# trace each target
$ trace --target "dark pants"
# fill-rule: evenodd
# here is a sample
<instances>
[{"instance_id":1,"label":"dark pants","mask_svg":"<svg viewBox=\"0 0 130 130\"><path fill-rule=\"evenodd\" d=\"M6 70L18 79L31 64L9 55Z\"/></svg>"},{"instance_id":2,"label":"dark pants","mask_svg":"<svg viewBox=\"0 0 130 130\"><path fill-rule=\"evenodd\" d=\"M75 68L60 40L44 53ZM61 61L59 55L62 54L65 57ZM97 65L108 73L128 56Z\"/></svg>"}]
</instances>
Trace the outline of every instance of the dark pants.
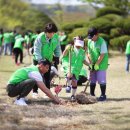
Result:
<instances>
[{"instance_id":1,"label":"dark pants","mask_svg":"<svg viewBox=\"0 0 130 130\"><path fill-rule=\"evenodd\" d=\"M83 76L79 76L79 79L77 83L78 85L82 85L83 82L84 84L87 80L87 77Z\"/></svg>"},{"instance_id":2,"label":"dark pants","mask_svg":"<svg viewBox=\"0 0 130 130\"><path fill-rule=\"evenodd\" d=\"M46 72L43 76L43 83L44 81L46 86L49 90L50 88L50 75L51 67L50 65L48 72ZM33 93L34 92L38 93L38 87L36 85L33 89ZM36 65L38 64L38 61L34 60L33 59L33 64Z\"/></svg>"},{"instance_id":3,"label":"dark pants","mask_svg":"<svg viewBox=\"0 0 130 130\"><path fill-rule=\"evenodd\" d=\"M35 85L36 86L37 86L37 82L33 79L28 79L16 85L10 84L7 85L7 88L8 96L13 97L20 96L18 98L24 97L28 95Z\"/></svg>"},{"instance_id":4,"label":"dark pants","mask_svg":"<svg viewBox=\"0 0 130 130\"><path fill-rule=\"evenodd\" d=\"M62 54L65 49L65 46L67 45L61 45Z\"/></svg>"},{"instance_id":5,"label":"dark pants","mask_svg":"<svg viewBox=\"0 0 130 130\"><path fill-rule=\"evenodd\" d=\"M13 52L15 56L15 63L18 63L18 58L20 54L20 63L24 62L23 61L23 51L19 48L14 48Z\"/></svg>"}]
</instances>

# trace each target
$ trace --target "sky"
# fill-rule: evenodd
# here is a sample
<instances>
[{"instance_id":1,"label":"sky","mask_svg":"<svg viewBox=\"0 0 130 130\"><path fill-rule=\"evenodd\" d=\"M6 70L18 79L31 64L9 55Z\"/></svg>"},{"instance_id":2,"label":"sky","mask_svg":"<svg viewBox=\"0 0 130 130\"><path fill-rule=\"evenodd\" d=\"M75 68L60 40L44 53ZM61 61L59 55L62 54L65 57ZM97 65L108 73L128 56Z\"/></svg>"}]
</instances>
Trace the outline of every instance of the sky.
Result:
<instances>
[{"instance_id":1,"label":"sky","mask_svg":"<svg viewBox=\"0 0 130 130\"><path fill-rule=\"evenodd\" d=\"M79 0L30 0L32 3L37 4L55 4L59 2L60 4L67 5L79 5L84 4Z\"/></svg>"}]
</instances>

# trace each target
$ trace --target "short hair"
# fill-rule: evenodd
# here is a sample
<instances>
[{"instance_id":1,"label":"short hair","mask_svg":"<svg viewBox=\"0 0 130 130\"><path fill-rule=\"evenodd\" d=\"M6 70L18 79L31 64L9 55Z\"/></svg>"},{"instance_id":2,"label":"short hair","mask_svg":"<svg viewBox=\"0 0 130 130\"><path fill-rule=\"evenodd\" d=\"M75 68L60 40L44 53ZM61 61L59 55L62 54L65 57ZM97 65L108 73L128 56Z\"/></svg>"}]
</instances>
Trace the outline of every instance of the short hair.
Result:
<instances>
[{"instance_id":1,"label":"short hair","mask_svg":"<svg viewBox=\"0 0 130 130\"><path fill-rule=\"evenodd\" d=\"M45 34L46 32L51 33L54 32L55 34L58 30L55 24L53 23L49 23L45 26L44 30Z\"/></svg>"},{"instance_id":2,"label":"short hair","mask_svg":"<svg viewBox=\"0 0 130 130\"><path fill-rule=\"evenodd\" d=\"M43 60L41 60L37 63L39 64L43 64L44 66L47 65L51 66L51 62L49 60L45 59Z\"/></svg>"}]
</instances>

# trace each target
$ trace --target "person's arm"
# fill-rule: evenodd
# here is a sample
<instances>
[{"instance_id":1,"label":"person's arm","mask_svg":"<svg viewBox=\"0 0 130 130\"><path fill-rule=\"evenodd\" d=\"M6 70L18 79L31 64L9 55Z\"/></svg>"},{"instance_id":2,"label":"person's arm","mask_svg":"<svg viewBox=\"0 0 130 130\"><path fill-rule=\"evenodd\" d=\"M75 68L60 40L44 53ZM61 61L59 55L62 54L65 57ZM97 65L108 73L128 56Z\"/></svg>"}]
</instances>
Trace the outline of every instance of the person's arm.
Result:
<instances>
[{"instance_id":1,"label":"person's arm","mask_svg":"<svg viewBox=\"0 0 130 130\"><path fill-rule=\"evenodd\" d=\"M104 54L101 54L98 59L96 63L98 66L100 64L104 57Z\"/></svg>"},{"instance_id":2,"label":"person's arm","mask_svg":"<svg viewBox=\"0 0 130 130\"><path fill-rule=\"evenodd\" d=\"M30 72L28 75L30 79L32 79L36 80L38 86L45 94L46 92L46 95L52 99L57 103L62 104L61 100L57 97L53 95L51 91L47 88L43 82L43 81L42 77L40 73L36 71L32 71L34 72Z\"/></svg>"},{"instance_id":3,"label":"person's arm","mask_svg":"<svg viewBox=\"0 0 130 130\"><path fill-rule=\"evenodd\" d=\"M41 38L39 37L35 40L34 45L34 52L33 54L38 62L40 60L42 59L41 52L42 45Z\"/></svg>"},{"instance_id":4,"label":"person's arm","mask_svg":"<svg viewBox=\"0 0 130 130\"><path fill-rule=\"evenodd\" d=\"M58 97L53 95L52 93L45 85L42 81L37 81L37 84L40 89L49 97L55 101L56 103L61 104L62 104L59 98Z\"/></svg>"},{"instance_id":5,"label":"person's arm","mask_svg":"<svg viewBox=\"0 0 130 130\"><path fill-rule=\"evenodd\" d=\"M63 54L62 57L66 56L69 52L70 48L71 50L72 45L68 44L70 45L67 45L64 51L63 50Z\"/></svg>"},{"instance_id":6,"label":"person's arm","mask_svg":"<svg viewBox=\"0 0 130 130\"><path fill-rule=\"evenodd\" d=\"M91 65L85 60L84 59L84 64L88 66Z\"/></svg>"},{"instance_id":7,"label":"person's arm","mask_svg":"<svg viewBox=\"0 0 130 130\"><path fill-rule=\"evenodd\" d=\"M56 57L60 57L61 53L61 50L60 43L58 43L54 51L55 58Z\"/></svg>"}]
</instances>

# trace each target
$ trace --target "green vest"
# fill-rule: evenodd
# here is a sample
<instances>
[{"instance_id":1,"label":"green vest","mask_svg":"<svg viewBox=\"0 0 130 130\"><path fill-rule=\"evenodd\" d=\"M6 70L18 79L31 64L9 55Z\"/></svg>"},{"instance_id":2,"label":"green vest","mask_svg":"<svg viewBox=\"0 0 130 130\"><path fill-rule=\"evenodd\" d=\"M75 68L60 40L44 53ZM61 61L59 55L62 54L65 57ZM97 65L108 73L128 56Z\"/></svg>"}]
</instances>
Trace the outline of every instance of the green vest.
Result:
<instances>
[{"instance_id":1,"label":"green vest","mask_svg":"<svg viewBox=\"0 0 130 130\"><path fill-rule=\"evenodd\" d=\"M28 76L29 72L38 71L39 73L38 67L33 65L30 65L32 66L22 68L15 71L11 77L8 82L8 84L17 84L28 79L30 79Z\"/></svg>"},{"instance_id":2,"label":"green vest","mask_svg":"<svg viewBox=\"0 0 130 130\"><path fill-rule=\"evenodd\" d=\"M64 35L60 36L59 34L59 40L61 45L66 45L67 43L67 35Z\"/></svg>"},{"instance_id":3,"label":"green vest","mask_svg":"<svg viewBox=\"0 0 130 130\"><path fill-rule=\"evenodd\" d=\"M3 37L4 35L4 44L8 44L11 43L11 37L10 33L4 33Z\"/></svg>"},{"instance_id":4,"label":"green vest","mask_svg":"<svg viewBox=\"0 0 130 130\"><path fill-rule=\"evenodd\" d=\"M23 46L24 38L21 37L21 38L16 39L15 43L13 48L18 48L22 50L23 50Z\"/></svg>"},{"instance_id":5,"label":"green vest","mask_svg":"<svg viewBox=\"0 0 130 130\"><path fill-rule=\"evenodd\" d=\"M125 54L130 54L130 41L128 41L126 47Z\"/></svg>"},{"instance_id":6,"label":"green vest","mask_svg":"<svg viewBox=\"0 0 130 130\"><path fill-rule=\"evenodd\" d=\"M74 48L71 52L71 73L75 75L77 80L79 77L80 72L82 68L84 60L85 60L85 52L81 47L77 56L76 53L75 49ZM69 71L69 52L67 55L62 58L62 64L64 71L65 76Z\"/></svg>"},{"instance_id":7,"label":"green vest","mask_svg":"<svg viewBox=\"0 0 130 130\"><path fill-rule=\"evenodd\" d=\"M99 37L98 38L96 42L95 42L90 39L88 41L88 53L90 54L90 58L92 62L92 64L95 64L97 61L101 53L100 54L101 50L101 45L105 42L106 43L103 38ZM99 65L99 70L106 70L108 67L108 53L106 53L105 52L104 57Z\"/></svg>"},{"instance_id":8,"label":"green vest","mask_svg":"<svg viewBox=\"0 0 130 130\"><path fill-rule=\"evenodd\" d=\"M88 77L87 76L87 68L86 70L83 66L82 68L79 75L82 76Z\"/></svg>"},{"instance_id":9,"label":"green vest","mask_svg":"<svg viewBox=\"0 0 130 130\"><path fill-rule=\"evenodd\" d=\"M59 43L58 36L57 34L54 34L50 41L47 40L46 35L44 32L42 34L41 32L38 36L38 39L40 36L42 44L41 51L41 55L43 59L46 59L50 61L51 63L53 59L53 55L54 51Z\"/></svg>"}]
</instances>

